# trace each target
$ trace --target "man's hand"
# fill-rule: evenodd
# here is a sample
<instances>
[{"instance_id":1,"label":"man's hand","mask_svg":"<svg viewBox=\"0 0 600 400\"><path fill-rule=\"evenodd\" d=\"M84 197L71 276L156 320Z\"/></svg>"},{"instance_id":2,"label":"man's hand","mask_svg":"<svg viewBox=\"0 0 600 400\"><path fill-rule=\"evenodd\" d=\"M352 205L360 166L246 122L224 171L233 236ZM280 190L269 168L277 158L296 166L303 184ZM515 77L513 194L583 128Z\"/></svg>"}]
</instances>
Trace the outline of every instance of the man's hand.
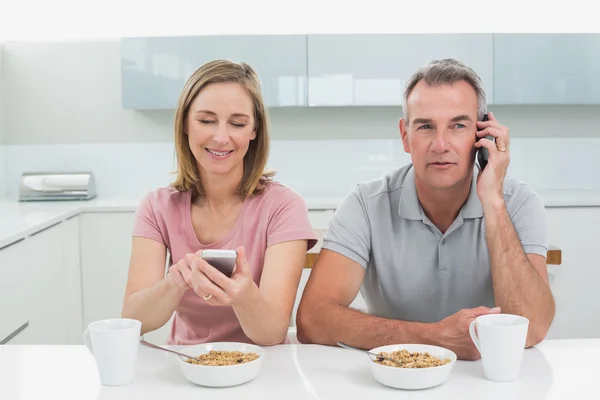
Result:
<instances>
[{"instance_id":1,"label":"man's hand","mask_svg":"<svg viewBox=\"0 0 600 400\"><path fill-rule=\"evenodd\" d=\"M489 112L489 121L477 121L477 136L481 138L488 135L495 137L495 142L487 139L475 141L475 147L479 149L484 146L488 151L489 155L488 165L479 174L477 178L477 195L485 209L487 203L495 203L503 201L503 184L508 168L510 162L509 139L509 129L498 122L492 112Z\"/></svg>"},{"instance_id":2,"label":"man's hand","mask_svg":"<svg viewBox=\"0 0 600 400\"><path fill-rule=\"evenodd\" d=\"M476 360L481 357L471 338L469 331L470 323L480 315L491 314L495 314L500 312L500 307L492 308L492 309L483 306L473 309L464 309L444 319L437 323L438 331L440 335L438 341L442 347L446 347L457 354L458 359L465 360Z\"/></svg>"}]
</instances>

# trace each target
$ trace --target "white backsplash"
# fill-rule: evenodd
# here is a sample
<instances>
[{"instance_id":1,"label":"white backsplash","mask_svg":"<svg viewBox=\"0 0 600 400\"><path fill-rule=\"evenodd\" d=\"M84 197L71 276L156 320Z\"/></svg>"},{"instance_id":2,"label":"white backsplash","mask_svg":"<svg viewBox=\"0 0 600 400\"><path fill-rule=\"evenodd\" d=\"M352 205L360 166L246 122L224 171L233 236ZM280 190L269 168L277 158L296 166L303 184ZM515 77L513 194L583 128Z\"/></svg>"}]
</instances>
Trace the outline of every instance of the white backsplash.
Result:
<instances>
[{"instance_id":1,"label":"white backsplash","mask_svg":"<svg viewBox=\"0 0 600 400\"><path fill-rule=\"evenodd\" d=\"M26 171L93 171L96 178L98 194L103 197L138 197L158 186L167 185L174 180L175 158L173 143L159 143L103 144L47 145L4 145L7 192L9 197L17 198L20 175ZM379 177L386 172L411 161L410 156L404 152L400 140L376 139L370 140L335 140L273 141L269 167L278 170L277 179L295 189L306 197L343 197L359 182ZM600 138L513 138L512 143L510 174L529 183L538 191L558 191L564 193L588 191L600 194L600 156ZM0 161L3 154L0 145Z\"/></svg>"}]
</instances>

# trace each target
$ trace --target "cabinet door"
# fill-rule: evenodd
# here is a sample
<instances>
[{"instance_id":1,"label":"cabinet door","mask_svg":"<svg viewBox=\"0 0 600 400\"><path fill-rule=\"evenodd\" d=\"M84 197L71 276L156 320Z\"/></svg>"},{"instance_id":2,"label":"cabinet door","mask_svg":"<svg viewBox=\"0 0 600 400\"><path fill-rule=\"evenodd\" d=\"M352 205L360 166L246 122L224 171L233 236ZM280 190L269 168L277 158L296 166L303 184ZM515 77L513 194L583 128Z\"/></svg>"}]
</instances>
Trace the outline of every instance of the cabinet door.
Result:
<instances>
[{"instance_id":1,"label":"cabinet door","mask_svg":"<svg viewBox=\"0 0 600 400\"><path fill-rule=\"evenodd\" d=\"M305 106L307 102L306 89L306 35L231 35L226 36L155 37L145 38L125 38L121 40L122 99L124 108L141 109L174 109L185 82L195 69L209 61L217 59L228 59L239 62L246 62L252 66L259 76L266 105L270 107Z\"/></svg>"},{"instance_id":2,"label":"cabinet door","mask_svg":"<svg viewBox=\"0 0 600 400\"><path fill-rule=\"evenodd\" d=\"M342 34L340 35L309 35L307 44L308 58L308 100L310 106L402 106L404 87L410 75L431 60L449 57L456 58L473 68L480 76L485 86L489 104L493 98L492 71L493 60L492 55L493 34Z\"/></svg>"},{"instance_id":3,"label":"cabinet door","mask_svg":"<svg viewBox=\"0 0 600 400\"><path fill-rule=\"evenodd\" d=\"M83 344L83 317L82 294L81 280L79 226L79 217L74 217L61 224L63 239L63 263L65 271L65 280L66 312L67 316L66 325L66 343L70 345L79 344Z\"/></svg>"},{"instance_id":4,"label":"cabinet door","mask_svg":"<svg viewBox=\"0 0 600 400\"><path fill-rule=\"evenodd\" d=\"M600 34L494 34L494 103L499 104L600 104Z\"/></svg>"},{"instance_id":5,"label":"cabinet door","mask_svg":"<svg viewBox=\"0 0 600 400\"><path fill-rule=\"evenodd\" d=\"M28 302L29 326L23 333L29 344L66 344L67 320L67 270L63 261L63 239L61 223L33 234L26 239L27 280L28 284Z\"/></svg>"},{"instance_id":6,"label":"cabinet door","mask_svg":"<svg viewBox=\"0 0 600 400\"><path fill-rule=\"evenodd\" d=\"M27 265L24 261L24 257L26 253L25 242L22 240L4 247L0 249L0 342L7 338L28 321L29 315L27 314L26 301L27 297L26 270Z\"/></svg>"},{"instance_id":7,"label":"cabinet door","mask_svg":"<svg viewBox=\"0 0 600 400\"><path fill-rule=\"evenodd\" d=\"M120 318L127 279L130 258L134 212L104 212L102 213L83 213L80 217L81 264L83 303L84 308L83 313L84 327L96 320L111 318Z\"/></svg>"}]
</instances>

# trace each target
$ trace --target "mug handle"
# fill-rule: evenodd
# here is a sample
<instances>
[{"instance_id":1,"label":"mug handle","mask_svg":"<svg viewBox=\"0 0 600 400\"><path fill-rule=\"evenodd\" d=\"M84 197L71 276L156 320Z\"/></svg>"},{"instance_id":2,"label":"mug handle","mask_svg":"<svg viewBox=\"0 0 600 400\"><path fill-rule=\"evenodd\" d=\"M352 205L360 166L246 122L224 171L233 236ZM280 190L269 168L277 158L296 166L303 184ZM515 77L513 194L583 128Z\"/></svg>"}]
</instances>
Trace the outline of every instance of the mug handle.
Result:
<instances>
[{"instance_id":1,"label":"mug handle","mask_svg":"<svg viewBox=\"0 0 600 400\"><path fill-rule=\"evenodd\" d=\"M93 347L91 341L90 330L88 329L86 329L83 336L84 342L86 346L92 355L94 354L93 349Z\"/></svg>"},{"instance_id":2,"label":"mug handle","mask_svg":"<svg viewBox=\"0 0 600 400\"><path fill-rule=\"evenodd\" d=\"M469 332L472 340L476 347L479 352L481 352L481 350L479 344L480 344L479 339L476 334L475 329L476 320L474 320L470 323L469 328Z\"/></svg>"}]
</instances>

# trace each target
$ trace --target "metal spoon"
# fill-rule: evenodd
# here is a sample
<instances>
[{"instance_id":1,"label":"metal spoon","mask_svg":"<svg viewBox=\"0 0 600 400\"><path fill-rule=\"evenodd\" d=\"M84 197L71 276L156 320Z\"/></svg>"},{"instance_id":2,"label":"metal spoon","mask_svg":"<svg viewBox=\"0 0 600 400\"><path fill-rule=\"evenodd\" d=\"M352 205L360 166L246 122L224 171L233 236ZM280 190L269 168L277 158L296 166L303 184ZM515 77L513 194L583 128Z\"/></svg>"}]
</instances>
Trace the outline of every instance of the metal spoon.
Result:
<instances>
[{"instance_id":1,"label":"metal spoon","mask_svg":"<svg viewBox=\"0 0 600 400\"><path fill-rule=\"evenodd\" d=\"M402 362L391 358L373 353L369 351L357 348L338 341L337 345L343 348L356 350L367 353L368 355L373 356L377 358L382 358L396 363L401 366Z\"/></svg>"},{"instance_id":2,"label":"metal spoon","mask_svg":"<svg viewBox=\"0 0 600 400\"><path fill-rule=\"evenodd\" d=\"M148 342L144 340L140 340L141 344L151 348L157 349L168 352L176 354L180 356L195 360L201 362L203 361L199 359L198 358L186 355L173 350L164 348Z\"/></svg>"}]
</instances>

